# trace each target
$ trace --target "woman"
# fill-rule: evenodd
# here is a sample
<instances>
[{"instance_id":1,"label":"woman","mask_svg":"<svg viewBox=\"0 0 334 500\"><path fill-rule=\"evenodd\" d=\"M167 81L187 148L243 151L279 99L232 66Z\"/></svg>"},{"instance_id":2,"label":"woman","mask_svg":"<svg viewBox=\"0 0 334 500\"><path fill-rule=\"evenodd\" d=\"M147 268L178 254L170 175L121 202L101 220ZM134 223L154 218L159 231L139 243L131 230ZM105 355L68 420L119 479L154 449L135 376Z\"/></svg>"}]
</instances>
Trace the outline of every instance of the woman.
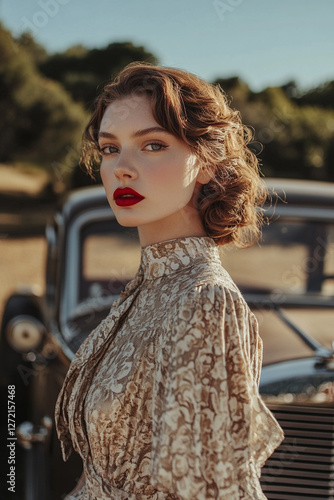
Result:
<instances>
[{"instance_id":1,"label":"woman","mask_svg":"<svg viewBox=\"0 0 334 500\"><path fill-rule=\"evenodd\" d=\"M124 226L137 226L142 250L141 264L137 275L127 286L105 320L94 330L80 348L72 363L57 402L56 415L57 428L65 461L73 449L82 456L84 473L78 487L66 498L83 500L126 499L174 500L241 499L264 499L258 479L261 466L282 440L282 431L260 398L258 388L262 351L256 321L236 286L221 265L217 246L229 243L244 246L255 241L259 233L260 214L254 207L264 199L256 158L247 147L250 135L242 124L238 113L230 108L222 91L183 71L134 63L123 70L115 81L107 85L98 99L96 109L84 133L84 159L89 172L100 156L100 172L109 202L119 223Z\"/></svg>"}]
</instances>

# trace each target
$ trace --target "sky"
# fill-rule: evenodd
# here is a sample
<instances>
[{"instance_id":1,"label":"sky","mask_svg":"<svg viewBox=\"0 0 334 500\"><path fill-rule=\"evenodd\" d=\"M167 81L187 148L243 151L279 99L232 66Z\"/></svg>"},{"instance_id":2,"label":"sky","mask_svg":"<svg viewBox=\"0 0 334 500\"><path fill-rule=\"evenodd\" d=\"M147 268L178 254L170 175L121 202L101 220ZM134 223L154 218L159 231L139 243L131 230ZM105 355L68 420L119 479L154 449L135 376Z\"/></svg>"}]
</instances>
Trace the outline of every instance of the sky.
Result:
<instances>
[{"instance_id":1,"label":"sky","mask_svg":"<svg viewBox=\"0 0 334 500\"><path fill-rule=\"evenodd\" d=\"M240 76L256 92L268 86L282 85L294 79L303 90L334 80L334 0L111 0L0 0L0 20L16 37L24 31L30 31L36 40L51 53L62 51L71 46L81 44L89 48L105 47L108 43L129 41L143 46L154 54L162 65L182 68L210 81L220 77Z\"/></svg>"}]
</instances>

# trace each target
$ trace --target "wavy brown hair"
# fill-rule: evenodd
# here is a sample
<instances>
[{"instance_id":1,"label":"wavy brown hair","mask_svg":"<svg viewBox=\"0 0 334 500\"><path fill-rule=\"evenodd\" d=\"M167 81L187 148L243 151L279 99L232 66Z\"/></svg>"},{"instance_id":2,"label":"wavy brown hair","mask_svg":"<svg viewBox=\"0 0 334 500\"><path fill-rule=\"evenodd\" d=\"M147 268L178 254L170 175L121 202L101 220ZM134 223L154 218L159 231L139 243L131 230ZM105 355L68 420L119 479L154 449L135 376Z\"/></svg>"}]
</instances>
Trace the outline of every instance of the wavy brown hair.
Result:
<instances>
[{"instance_id":1,"label":"wavy brown hair","mask_svg":"<svg viewBox=\"0 0 334 500\"><path fill-rule=\"evenodd\" d=\"M159 67L141 63L130 63L117 77L114 81L106 85L97 100L95 110L84 131L82 161L91 176L100 161L98 142L98 134L102 118L106 109L111 102L128 96L147 95L151 98L153 116L158 124L175 136L183 140L210 173L212 179L201 188L197 207L206 233L219 244L233 243L240 247L250 246L258 240L262 219L262 212L257 207L263 203L265 196L264 184L260 177L257 157L249 150L248 145L252 139L252 131L242 124L239 112L230 108L226 95L221 88L210 84L192 74L173 68ZM131 109L125 108L119 112L130 113Z\"/></svg>"}]
</instances>

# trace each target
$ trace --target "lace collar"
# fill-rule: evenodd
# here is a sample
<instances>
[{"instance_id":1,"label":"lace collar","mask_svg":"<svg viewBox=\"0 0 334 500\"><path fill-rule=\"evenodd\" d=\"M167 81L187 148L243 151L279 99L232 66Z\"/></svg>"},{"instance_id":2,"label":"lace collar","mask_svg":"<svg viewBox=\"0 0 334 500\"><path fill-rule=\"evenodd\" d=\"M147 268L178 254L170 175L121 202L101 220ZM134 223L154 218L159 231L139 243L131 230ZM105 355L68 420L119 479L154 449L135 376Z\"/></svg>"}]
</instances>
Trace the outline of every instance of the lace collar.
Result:
<instances>
[{"instance_id":1,"label":"lace collar","mask_svg":"<svg viewBox=\"0 0 334 500\"><path fill-rule=\"evenodd\" d=\"M209 237L184 237L153 244L142 248L140 270L142 271L144 279L152 279L157 278L177 272L185 268L190 267L200 260L215 260L220 262L219 254L217 246L213 239Z\"/></svg>"}]
</instances>

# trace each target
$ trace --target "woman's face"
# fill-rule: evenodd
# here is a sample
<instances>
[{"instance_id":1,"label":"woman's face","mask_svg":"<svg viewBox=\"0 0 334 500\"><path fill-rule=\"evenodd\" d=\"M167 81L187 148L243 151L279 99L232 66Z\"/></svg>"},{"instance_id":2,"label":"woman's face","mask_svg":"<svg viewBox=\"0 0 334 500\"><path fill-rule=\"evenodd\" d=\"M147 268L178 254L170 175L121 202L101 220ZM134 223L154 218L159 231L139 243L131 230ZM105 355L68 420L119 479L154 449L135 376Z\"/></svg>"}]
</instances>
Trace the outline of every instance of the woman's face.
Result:
<instances>
[{"instance_id":1,"label":"woman's face","mask_svg":"<svg viewBox=\"0 0 334 500\"><path fill-rule=\"evenodd\" d=\"M156 122L153 116L149 96L129 96L115 101L107 107L100 126L99 135L99 146L102 154L101 175L109 202L119 223L124 226L138 226L141 246L179 237L205 235L204 231L194 202L201 184L208 182L207 174L201 173L198 159L184 142L169 133Z\"/></svg>"}]
</instances>

